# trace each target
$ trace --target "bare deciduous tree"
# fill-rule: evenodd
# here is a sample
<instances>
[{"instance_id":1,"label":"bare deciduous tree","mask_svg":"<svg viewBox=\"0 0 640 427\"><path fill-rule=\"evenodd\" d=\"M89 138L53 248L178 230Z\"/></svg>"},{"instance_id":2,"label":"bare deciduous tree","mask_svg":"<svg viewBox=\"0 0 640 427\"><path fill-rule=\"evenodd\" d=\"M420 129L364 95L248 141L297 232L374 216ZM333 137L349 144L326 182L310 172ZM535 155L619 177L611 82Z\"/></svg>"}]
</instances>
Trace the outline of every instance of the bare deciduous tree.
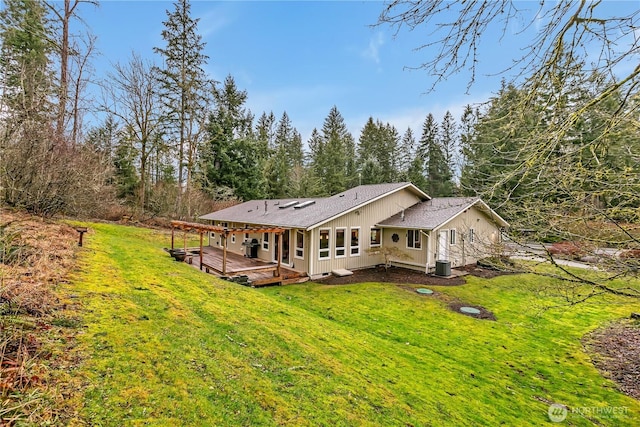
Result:
<instances>
[{"instance_id":1,"label":"bare deciduous tree","mask_svg":"<svg viewBox=\"0 0 640 427\"><path fill-rule=\"evenodd\" d=\"M469 88L475 83L483 43L495 36L523 39L522 48L507 69L491 70L509 78L513 85L504 85L500 98L505 103L499 115L489 109L497 104L493 101L481 113L481 122L469 144L484 144L494 156L485 176L490 185L469 182L485 198L499 202L498 208L522 234L512 233L522 245L517 248L537 258L543 257L558 267L553 274L583 290L571 294L570 302L581 301L603 293L640 297L640 289L617 280L638 273L638 262L635 256L617 256L616 250L602 251L603 246L613 247L622 253L633 254L640 248L640 198L640 145L638 134L640 67L637 63L640 41L636 34L640 21L640 11L636 3L618 4L616 8L600 1L517 2L506 0L476 2L439 0L429 1L396 0L387 4L379 17L378 25L391 25L400 37L403 30L426 30L425 43L416 50L434 54L414 68L426 70L434 78L433 86L461 71L469 72ZM541 246L525 244L528 239L539 241L563 240L578 241L588 252L585 257L598 265L601 270L578 272L559 263L547 244Z\"/></svg>"},{"instance_id":2,"label":"bare deciduous tree","mask_svg":"<svg viewBox=\"0 0 640 427\"><path fill-rule=\"evenodd\" d=\"M157 145L162 143L162 106L159 96L159 82L152 72L154 68L151 63L142 59L139 55L134 53L127 64L116 64L108 82L103 87L103 101L101 109L117 117L122 124L125 134L132 140L138 152L138 169L140 180L139 197L138 201L140 210L144 210L147 190L149 166L149 158L154 152Z\"/></svg>"}]
</instances>

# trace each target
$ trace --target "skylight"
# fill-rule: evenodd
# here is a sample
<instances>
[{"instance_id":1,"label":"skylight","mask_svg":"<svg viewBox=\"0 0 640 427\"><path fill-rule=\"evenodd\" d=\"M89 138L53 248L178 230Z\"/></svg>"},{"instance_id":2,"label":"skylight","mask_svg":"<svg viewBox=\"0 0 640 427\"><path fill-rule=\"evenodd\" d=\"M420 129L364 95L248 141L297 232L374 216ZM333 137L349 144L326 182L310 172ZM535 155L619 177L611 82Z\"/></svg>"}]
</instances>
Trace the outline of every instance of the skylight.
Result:
<instances>
[{"instance_id":1,"label":"skylight","mask_svg":"<svg viewBox=\"0 0 640 427\"><path fill-rule=\"evenodd\" d=\"M279 209L285 209L292 206L297 204L299 202L297 201L292 201L280 206L279 205Z\"/></svg>"},{"instance_id":2,"label":"skylight","mask_svg":"<svg viewBox=\"0 0 640 427\"><path fill-rule=\"evenodd\" d=\"M315 200L310 200L301 203L294 206L294 209L301 209L311 205L315 204Z\"/></svg>"}]
</instances>

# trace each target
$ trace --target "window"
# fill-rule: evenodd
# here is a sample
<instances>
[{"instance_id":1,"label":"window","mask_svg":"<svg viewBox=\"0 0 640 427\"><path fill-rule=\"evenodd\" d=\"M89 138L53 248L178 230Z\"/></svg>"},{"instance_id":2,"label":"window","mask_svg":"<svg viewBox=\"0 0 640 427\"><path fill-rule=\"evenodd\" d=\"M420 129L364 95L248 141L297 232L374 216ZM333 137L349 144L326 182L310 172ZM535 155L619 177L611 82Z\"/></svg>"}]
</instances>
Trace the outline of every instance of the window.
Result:
<instances>
[{"instance_id":1,"label":"window","mask_svg":"<svg viewBox=\"0 0 640 427\"><path fill-rule=\"evenodd\" d=\"M450 232L450 245L455 245L456 243L456 231L455 229L451 229Z\"/></svg>"},{"instance_id":2,"label":"window","mask_svg":"<svg viewBox=\"0 0 640 427\"><path fill-rule=\"evenodd\" d=\"M469 231L469 241L470 243L474 243L475 239L475 233L473 228L470 228Z\"/></svg>"},{"instance_id":3,"label":"window","mask_svg":"<svg viewBox=\"0 0 640 427\"><path fill-rule=\"evenodd\" d=\"M326 259L330 257L330 229L319 229L320 236L319 243L319 259Z\"/></svg>"},{"instance_id":4,"label":"window","mask_svg":"<svg viewBox=\"0 0 640 427\"><path fill-rule=\"evenodd\" d=\"M381 230L378 228L371 228L370 246L372 247L376 247L381 245Z\"/></svg>"},{"instance_id":5,"label":"window","mask_svg":"<svg viewBox=\"0 0 640 427\"><path fill-rule=\"evenodd\" d=\"M304 257L304 231L300 230L296 230L296 238L295 257L298 258L303 259Z\"/></svg>"},{"instance_id":6,"label":"window","mask_svg":"<svg viewBox=\"0 0 640 427\"><path fill-rule=\"evenodd\" d=\"M421 249L421 235L419 230L408 230L407 235L407 247L410 248L417 249Z\"/></svg>"},{"instance_id":7,"label":"window","mask_svg":"<svg viewBox=\"0 0 640 427\"><path fill-rule=\"evenodd\" d=\"M337 258L346 257L346 248L345 250L346 241L345 243L346 228L336 228L336 234L335 253L335 257Z\"/></svg>"},{"instance_id":8,"label":"window","mask_svg":"<svg viewBox=\"0 0 640 427\"><path fill-rule=\"evenodd\" d=\"M236 236L235 234L231 234L231 243L234 244L236 243Z\"/></svg>"},{"instance_id":9,"label":"window","mask_svg":"<svg viewBox=\"0 0 640 427\"><path fill-rule=\"evenodd\" d=\"M269 233L263 233L263 237L262 246L263 250L269 250Z\"/></svg>"},{"instance_id":10,"label":"window","mask_svg":"<svg viewBox=\"0 0 640 427\"><path fill-rule=\"evenodd\" d=\"M350 230L351 234L350 251L350 255L353 256L359 256L360 252L359 238L359 234L360 228L351 228Z\"/></svg>"}]
</instances>

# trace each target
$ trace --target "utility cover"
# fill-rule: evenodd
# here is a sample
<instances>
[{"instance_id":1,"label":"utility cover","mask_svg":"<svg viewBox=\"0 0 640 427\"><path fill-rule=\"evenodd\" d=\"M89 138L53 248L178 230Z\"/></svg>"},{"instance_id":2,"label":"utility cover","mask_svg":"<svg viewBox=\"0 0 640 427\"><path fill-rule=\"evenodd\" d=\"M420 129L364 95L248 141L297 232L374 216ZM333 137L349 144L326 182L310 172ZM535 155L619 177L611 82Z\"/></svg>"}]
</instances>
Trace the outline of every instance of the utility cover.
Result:
<instances>
[{"instance_id":1,"label":"utility cover","mask_svg":"<svg viewBox=\"0 0 640 427\"><path fill-rule=\"evenodd\" d=\"M472 307L464 306L459 309L462 313L470 314L474 314L476 315L481 313L479 309Z\"/></svg>"},{"instance_id":2,"label":"utility cover","mask_svg":"<svg viewBox=\"0 0 640 427\"><path fill-rule=\"evenodd\" d=\"M416 292L420 294L424 294L428 295L433 294L433 290L425 288L419 288L415 290L417 291Z\"/></svg>"}]
</instances>

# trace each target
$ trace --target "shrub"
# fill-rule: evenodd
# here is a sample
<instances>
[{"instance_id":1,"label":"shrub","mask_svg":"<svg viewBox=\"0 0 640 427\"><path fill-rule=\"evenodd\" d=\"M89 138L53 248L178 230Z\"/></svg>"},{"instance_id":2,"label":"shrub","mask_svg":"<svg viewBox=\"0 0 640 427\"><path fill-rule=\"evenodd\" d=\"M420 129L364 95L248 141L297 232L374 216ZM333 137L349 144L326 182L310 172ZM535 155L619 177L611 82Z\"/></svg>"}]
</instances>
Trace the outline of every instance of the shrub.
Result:
<instances>
[{"instance_id":1,"label":"shrub","mask_svg":"<svg viewBox=\"0 0 640 427\"><path fill-rule=\"evenodd\" d=\"M579 259L584 256L589 252L582 243L578 242L564 241L560 242L554 243L546 249L553 255L558 255L566 257L573 259Z\"/></svg>"}]
</instances>

